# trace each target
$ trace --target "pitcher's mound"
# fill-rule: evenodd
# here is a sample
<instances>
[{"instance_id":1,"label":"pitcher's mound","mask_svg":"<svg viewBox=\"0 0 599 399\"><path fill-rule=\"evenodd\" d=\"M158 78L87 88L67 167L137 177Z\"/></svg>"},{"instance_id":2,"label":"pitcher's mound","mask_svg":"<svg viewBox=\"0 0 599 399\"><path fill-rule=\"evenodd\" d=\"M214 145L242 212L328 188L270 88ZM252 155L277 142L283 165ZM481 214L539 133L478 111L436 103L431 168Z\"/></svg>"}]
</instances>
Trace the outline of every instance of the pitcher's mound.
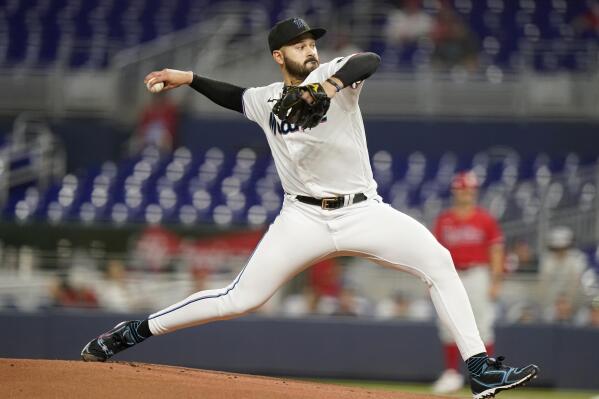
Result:
<instances>
[{"instance_id":1,"label":"pitcher's mound","mask_svg":"<svg viewBox=\"0 0 599 399\"><path fill-rule=\"evenodd\" d=\"M234 399L401 399L423 399L440 397L355 388L326 384L296 381L282 378L271 378L150 364L117 362L101 363L88 363L81 361L37 360L15 359L0 359L0 398L24 399L35 398L87 398L91 399L122 398L166 399L171 398Z\"/></svg>"}]
</instances>

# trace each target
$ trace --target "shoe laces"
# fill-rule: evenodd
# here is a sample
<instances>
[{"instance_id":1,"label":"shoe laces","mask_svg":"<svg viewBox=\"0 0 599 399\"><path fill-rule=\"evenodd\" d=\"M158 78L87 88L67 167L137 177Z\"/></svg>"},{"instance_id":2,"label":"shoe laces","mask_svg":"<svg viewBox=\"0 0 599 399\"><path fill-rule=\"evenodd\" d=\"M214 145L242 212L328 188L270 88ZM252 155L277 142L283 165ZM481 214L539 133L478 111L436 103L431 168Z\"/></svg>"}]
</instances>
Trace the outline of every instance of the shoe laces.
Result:
<instances>
[{"instance_id":1,"label":"shoe laces","mask_svg":"<svg viewBox=\"0 0 599 399\"><path fill-rule=\"evenodd\" d=\"M110 346L114 347L118 347L122 345L124 343L126 343L126 339L124 335L125 335L126 331L122 330L123 331L117 331L111 334L104 337L104 342L109 344Z\"/></svg>"},{"instance_id":2,"label":"shoe laces","mask_svg":"<svg viewBox=\"0 0 599 399\"><path fill-rule=\"evenodd\" d=\"M501 369L503 366L503 362L505 359L505 357L504 356L500 356L496 358L493 358L489 357L487 361L488 365L491 366L496 369Z\"/></svg>"},{"instance_id":3,"label":"shoe laces","mask_svg":"<svg viewBox=\"0 0 599 399\"><path fill-rule=\"evenodd\" d=\"M121 346L124 342L124 334L116 333L113 337L113 341L114 345Z\"/></svg>"}]
</instances>

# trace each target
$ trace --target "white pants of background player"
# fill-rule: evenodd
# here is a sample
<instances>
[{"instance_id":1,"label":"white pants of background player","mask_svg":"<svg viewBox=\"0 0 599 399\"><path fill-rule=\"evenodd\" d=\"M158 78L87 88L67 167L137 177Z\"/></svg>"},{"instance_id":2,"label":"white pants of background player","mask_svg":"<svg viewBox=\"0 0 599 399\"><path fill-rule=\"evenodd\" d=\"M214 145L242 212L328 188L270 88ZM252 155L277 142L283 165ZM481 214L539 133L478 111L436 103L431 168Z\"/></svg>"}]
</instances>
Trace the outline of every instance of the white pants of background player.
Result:
<instances>
[{"instance_id":1,"label":"white pants of background player","mask_svg":"<svg viewBox=\"0 0 599 399\"><path fill-rule=\"evenodd\" d=\"M467 292L472 305L473 313L478 326L481 338L486 345L494 344L495 339L493 326L495 319L495 311L493 303L490 298L489 294L491 279L490 267L487 265L481 265L457 272ZM451 344L455 342L451 330L446 327L444 322L440 320L438 324L439 328L441 341L445 344Z\"/></svg>"},{"instance_id":2,"label":"white pants of background player","mask_svg":"<svg viewBox=\"0 0 599 399\"><path fill-rule=\"evenodd\" d=\"M324 210L317 206L302 203L287 195L280 213L265 234L241 272L230 285L222 289L202 291L194 294L182 301L149 316L149 328L154 335L165 334L182 328L243 315L259 307L269 299L279 287L312 264L329 257L353 255L369 259L383 266L408 272L421 278L430 288L431 297L438 314L448 326L464 360L486 350L480 337L466 292L456 272L449 253L424 226L415 220L384 203L377 197L336 210Z\"/></svg>"}]
</instances>

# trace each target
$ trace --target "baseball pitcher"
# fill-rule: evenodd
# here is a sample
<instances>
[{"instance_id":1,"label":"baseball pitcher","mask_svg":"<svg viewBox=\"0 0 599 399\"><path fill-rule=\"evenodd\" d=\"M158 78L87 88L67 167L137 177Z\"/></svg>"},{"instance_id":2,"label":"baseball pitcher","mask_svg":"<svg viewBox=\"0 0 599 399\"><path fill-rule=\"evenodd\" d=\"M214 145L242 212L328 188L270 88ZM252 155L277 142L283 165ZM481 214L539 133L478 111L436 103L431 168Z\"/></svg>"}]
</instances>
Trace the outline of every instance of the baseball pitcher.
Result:
<instances>
[{"instance_id":1,"label":"baseball pitcher","mask_svg":"<svg viewBox=\"0 0 599 399\"><path fill-rule=\"evenodd\" d=\"M534 365L518 368L504 365L501 358L490 358L480 337L467 295L455 269L449 253L422 224L386 204L378 194L370 164L363 121L358 102L364 83L378 68L380 57L373 53L360 53L334 59L327 63L320 64L316 43L327 31L321 28L310 28L304 20L296 17L280 21L269 31L268 42L273 59L280 68L283 80L266 86L245 88L207 78L190 72L168 69L152 72L146 76L145 83L151 88L158 83L166 90L188 85L219 105L240 113L261 127L269 144L285 194L282 209L239 274L230 285L221 289L198 292L181 301L150 315L144 320L124 321L88 343L82 350L82 359L89 361L105 361L117 353L150 337L169 333L179 329L244 315L265 303L281 285L315 262L332 257L351 255L367 258L379 264L416 275L427 283L436 311L449 329L469 370L474 398L494 397L497 392L521 385L538 374L538 367Z\"/></svg>"}]
</instances>

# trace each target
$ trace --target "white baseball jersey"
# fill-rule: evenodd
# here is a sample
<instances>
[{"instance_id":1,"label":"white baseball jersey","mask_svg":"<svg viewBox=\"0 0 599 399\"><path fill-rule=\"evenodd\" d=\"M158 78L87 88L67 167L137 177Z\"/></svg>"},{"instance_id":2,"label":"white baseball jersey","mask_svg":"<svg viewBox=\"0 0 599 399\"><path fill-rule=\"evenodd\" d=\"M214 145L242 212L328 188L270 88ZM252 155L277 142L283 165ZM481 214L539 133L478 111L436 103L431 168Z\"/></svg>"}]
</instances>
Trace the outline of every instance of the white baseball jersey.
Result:
<instances>
[{"instance_id":1,"label":"white baseball jersey","mask_svg":"<svg viewBox=\"0 0 599 399\"><path fill-rule=\"evenodd\" d=\"M247 118L259 124L265 133L285 192L295 195L305 195L320 198L349 194L364 193L369 197L376 195L376 185L370 165L363 122L358 101L363 82L342 90L333 98L325 119L315 128L305 130L278 119L272 112L275 101L280 98L284 85L282 81L263 87L248 88L243 95L244 114ZM336 73L348 60L352 56L336 58L330 62L322 64L308 75L303 84L322 82Z\"/></svg>"},{"instance_id":2,"label":"white baseball jersey","mask_svg":"<svg viewBox=\"0 0 599 399\"><path fill-rule=\"evenodd\" d=\"M323 259L350 254L363 257L382 265L409 272L420 277L429 287L432 299L441 319L447 324L464 359L485 351L467 296L448 251L442 247L429 230L417 221L382 202L378 195L370 166L363 123L358 103L361 84L342 90L332 99L326 120L313 129L302 130L275 117L272 112L273 102L281 96L284 84L280 82L265 87L251 88L243 92L244 115L260 125L266 134L284 190L291 195L286 196L279 214L270 226L246 265L231 284L221 289L200 291L147 317L151 334L160 335L186 327L239 316L259 307L269 299L280 286L310 265ZM294 195L306 195L319 198L360 193L366 194L367 200L331 210L300 202ZM338 58L320 66L309 75L303 84L322 82L334 74L348 59Z\"/></svg>"}]
</instances>

